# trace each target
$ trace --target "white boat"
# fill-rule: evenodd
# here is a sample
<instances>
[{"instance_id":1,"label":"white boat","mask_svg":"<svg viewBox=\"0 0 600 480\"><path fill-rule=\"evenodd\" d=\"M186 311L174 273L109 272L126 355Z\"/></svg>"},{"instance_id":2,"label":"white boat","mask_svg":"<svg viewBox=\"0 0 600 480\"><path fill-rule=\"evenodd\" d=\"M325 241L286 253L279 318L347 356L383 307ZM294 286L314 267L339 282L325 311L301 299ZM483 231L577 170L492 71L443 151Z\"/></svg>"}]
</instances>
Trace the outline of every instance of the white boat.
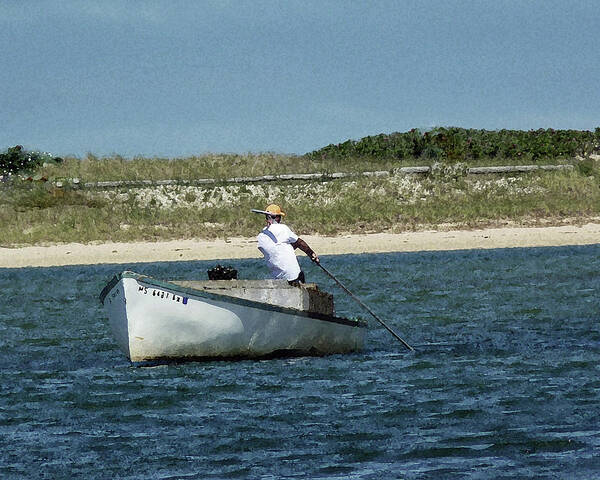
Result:
<instances>
[{"instance_id":1,"label":"white boat","mask_svg":"<svg viewBox=\"0 0 600 480\"><path fill-rule=\"evenodd\" d=\"M132 272L125 271L115 276L102 291L100 299L107 311L111 329L120 348L132 362L230 358L255 358L297 355L323 355L359 351L363 346L367 324L362 320L335 317L332 295L318 289L313 283L294 288L284 280L161 281Z\"/></svg>"}]
</instances>

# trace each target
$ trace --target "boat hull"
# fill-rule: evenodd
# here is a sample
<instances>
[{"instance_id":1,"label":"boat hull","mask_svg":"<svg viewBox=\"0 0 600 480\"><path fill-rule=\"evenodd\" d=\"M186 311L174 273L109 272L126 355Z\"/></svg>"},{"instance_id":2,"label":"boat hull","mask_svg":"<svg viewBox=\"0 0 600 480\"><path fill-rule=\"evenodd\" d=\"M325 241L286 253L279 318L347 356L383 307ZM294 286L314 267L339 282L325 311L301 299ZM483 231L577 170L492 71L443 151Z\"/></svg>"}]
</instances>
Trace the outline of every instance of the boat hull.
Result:
<instances>
[{"instance_id":1,"label":"boat hull","mask_svg":"<svg viewBox=\"0 0 600 480\"><path fill-rule=\"evenodd\" d=\"M336 353L347 353L360 350L363 346L367 325L361 321L344 319L329 315L310 312L186 288L167 282L162 282L130 272L124 272L113 279L102 292L101 299L107 311L111 328L118 345L132 362L213 358L256 358L280 355L324 355Z\"/></svg>"}]
</instances>

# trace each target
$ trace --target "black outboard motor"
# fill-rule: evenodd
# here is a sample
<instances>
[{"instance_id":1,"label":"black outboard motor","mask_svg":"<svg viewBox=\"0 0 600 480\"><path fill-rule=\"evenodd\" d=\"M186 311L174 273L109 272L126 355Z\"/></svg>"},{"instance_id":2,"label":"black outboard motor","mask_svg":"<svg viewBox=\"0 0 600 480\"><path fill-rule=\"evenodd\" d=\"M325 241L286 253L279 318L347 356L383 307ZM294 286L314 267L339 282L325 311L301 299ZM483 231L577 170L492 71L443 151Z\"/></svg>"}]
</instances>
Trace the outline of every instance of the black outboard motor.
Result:
<instances>
[{"instance_id":1,"label":"black outboard motor","mask_svg":"<svg viewBox=\"0 0 600 480\"><path fill-rule=\"evenodd\" d=\"M238 279L237 274L239 273L235 269L230 266L223 266L219 264L208 270L207 272L209 280L229 280Z\"/></svg>"}]
</instances>

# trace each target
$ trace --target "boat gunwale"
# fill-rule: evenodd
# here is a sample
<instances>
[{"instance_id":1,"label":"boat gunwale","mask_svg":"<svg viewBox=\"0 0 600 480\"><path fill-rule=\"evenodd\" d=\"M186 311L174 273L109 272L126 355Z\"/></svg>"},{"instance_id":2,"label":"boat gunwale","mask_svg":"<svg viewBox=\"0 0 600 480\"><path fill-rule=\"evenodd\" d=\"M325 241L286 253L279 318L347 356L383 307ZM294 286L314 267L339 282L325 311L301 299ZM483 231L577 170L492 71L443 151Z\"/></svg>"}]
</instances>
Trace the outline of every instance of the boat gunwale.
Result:
<instances>
[{"instance_id":1,"label":"boat gunwale","mask_svg":"<svg viewBox=\"0 0 600 480\"><path fill-rule=\"evenodd\" d=\"M262 310L287 314L340 324L346 326L358 328L368 328L368 324L366 321L359 319L354 320L316 312L312 312L255 301L181 286L167 281L158 280L148 276L129 271L124 271L114 276L103 289L99 297L102 304L108 294L119 282L122 278L133 278L138 282L145 283L149 285L174 291L178 293L184 293L192 297L196 297L230 303Z\"/></svg>"}]
</instances>

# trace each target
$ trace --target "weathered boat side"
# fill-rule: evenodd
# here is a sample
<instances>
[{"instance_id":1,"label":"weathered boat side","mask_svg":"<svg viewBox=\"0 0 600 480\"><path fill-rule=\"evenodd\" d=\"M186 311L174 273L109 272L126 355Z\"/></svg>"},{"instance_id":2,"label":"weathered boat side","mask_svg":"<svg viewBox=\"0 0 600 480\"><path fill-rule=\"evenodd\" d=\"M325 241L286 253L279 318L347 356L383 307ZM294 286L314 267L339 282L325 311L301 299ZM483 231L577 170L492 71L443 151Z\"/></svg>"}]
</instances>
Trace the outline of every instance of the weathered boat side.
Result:
<instances>
[{"instance_id":1,"label":"weathered boat side","mask_svg":"<svg viewBox=\"0 0 600 480\"><path fill-rule=\"evenodd\" d=\"M107 309L111 326L120 347L133 362L165 358L257 357L289 352L297 354L320 354L349 352L362 348L366 327L364 321L347 319L321 312L328 310L326 292L311 293L319 298L319 302L304 301L306 310L252 300L253 293L243 292L245 298L215 293L215 282L165 282L131 272L124 272L112 278L100 295L100 299ZM304 292L294 288L289 291L297 296ZM283 302L295 303L282 295ZM329 309L333 313L333 300ZM316 307L317 311L309 311Z\"/></svg>"}]
</instances>

